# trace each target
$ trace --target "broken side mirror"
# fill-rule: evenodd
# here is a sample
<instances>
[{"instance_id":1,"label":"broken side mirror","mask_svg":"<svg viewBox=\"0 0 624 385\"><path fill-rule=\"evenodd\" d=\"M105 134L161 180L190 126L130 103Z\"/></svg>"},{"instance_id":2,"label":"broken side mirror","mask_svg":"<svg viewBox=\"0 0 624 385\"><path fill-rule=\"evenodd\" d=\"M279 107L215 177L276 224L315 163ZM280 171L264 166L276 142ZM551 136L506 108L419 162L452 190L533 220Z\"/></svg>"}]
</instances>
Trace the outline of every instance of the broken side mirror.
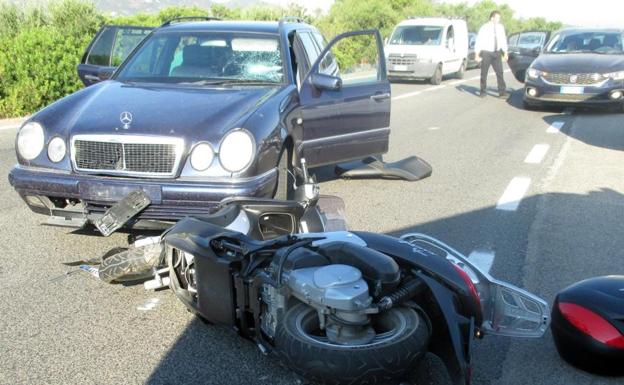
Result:
<instances>
[{"instance_id":1,"label":"broken side mirror","mask_svg":"<svg viewBox=\"0 0 624 385\"><path fill-rule=\"evenodd\" d=\"M339 77L318 73L312 73L310 80L312 85L316 88L320 90L327 90L336 91L341 89L342 85L342 79Z\"/></svg>"}]
</instances>

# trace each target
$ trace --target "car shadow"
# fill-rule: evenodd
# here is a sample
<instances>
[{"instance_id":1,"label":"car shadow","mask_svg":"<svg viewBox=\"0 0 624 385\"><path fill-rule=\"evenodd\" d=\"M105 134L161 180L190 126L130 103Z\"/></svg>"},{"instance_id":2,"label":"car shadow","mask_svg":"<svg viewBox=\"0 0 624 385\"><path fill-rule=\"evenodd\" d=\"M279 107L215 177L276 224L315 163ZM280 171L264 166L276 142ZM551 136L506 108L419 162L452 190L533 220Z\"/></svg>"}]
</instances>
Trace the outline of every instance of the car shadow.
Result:
<instances>
[{"instance_id":1,"label":"car shadow","mask_svg":"<svg viewBox=\"0 0 624 385\"><path fill-rule=\"evenodd\" d=\"M461 84L455 87L459 92L466 93L470 94L476 97L480 97L480 87L473 86L464 84ZM498 89L494 87L487 87L486 91L488 96L489 97L493 97L498 98L499 94L498 93ZM510 94L514 93L516 91L511 91Z\"/></svg>"},{"instance_id":2,"label":"car shadow","mask_svg":"<svg viewBox=\"0 0 624 385\"><path fill-rule=\"evenodd\" d=\"M477 245L488 244L496 253L496 259L491 271L493 276L526 288L551 302L557 292L573 282L598 275L614 274L614 262L624 249L624 238L613 225L621 222L621 212L614 207L624 207L624 195L607 187L583 194L549 193L526 197L519 206L520 213L534 208L549 209L548 214L519 226L525 227L521 235L514 232L518 219L510 220L509 213L496 210L493 205L429 221L414 220L410 225L396 228L386 232L394 236L414 232L426 233L440 239L466 254ZM301 379L278 364L274 357L263 355L254 344L225 327L205 324L196 317L189 323L159 362L145 383L152 384L302 384ZM586 380L587 374L576 371L560 360L548 331L546 337L523 344L522 348L528 350L523 357L525 367L541 367L542 370L523 374L532 377L531 383L539 380L539 373L557 371L556 375L571 381ZM476 344L474 366L474 383L489 383L494 378L500 378L507 353L516 354L510 348L512 340L501 337L489 337ZM527 245L529 232L539 241L537 245ZM526 266L533 266L531 278L524 277ZM533 260L527 260L528 247L533 247Z\"/></svg>"},{"instance_id":3,"label":"car shadow","mask_svg":"<svg viewBox=\"0 0 624 385\"><path fill-rule=\"evenodd\" d=\"M617 151L624 151L624 132L621 125L622 113L616 113L600 108L602 109L573 109L570 114L557 114L544 116L543 119L550 127L560 121L565 123L560 132L574 139L589 145Z\"/></svg>"}]
</instances>

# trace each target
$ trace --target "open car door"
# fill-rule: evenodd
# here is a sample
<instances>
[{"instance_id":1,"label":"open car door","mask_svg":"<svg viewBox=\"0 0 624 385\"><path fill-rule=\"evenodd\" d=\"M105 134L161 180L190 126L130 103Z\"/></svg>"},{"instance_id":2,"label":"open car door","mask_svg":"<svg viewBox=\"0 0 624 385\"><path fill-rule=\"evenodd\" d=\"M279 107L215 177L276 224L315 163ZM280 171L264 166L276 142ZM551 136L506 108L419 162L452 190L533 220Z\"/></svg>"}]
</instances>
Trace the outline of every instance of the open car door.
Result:
<instances>
[{"instance_id":1,"label":"open car door","mask_svg":"<svg viewBox=\"0 0 624 385\"><path fill-rule=\"evenodd\" d=\"M300 90L300 112L303 128L302 142L298 145L309 166L318 166L359 159L372 155L382 154L388 151L391 98L390 82L387 80L382 40L378 30L364 30L344 33L336 37L323 48L301 83Z\"/></svg>"},{"instance_id":2,"label":"open car door","mask_svg":"<svg viewBox=\"0 0 624 385\"><path fill-rule=\"evenodd\" d=\"M509 50L508 64L515 78L520 82L524 82L526 71L534 60L538 57L547 43L550 37L550 32L546 31L527 31L509 36L508 42Z\"/></svg>"},{"instance_id":3,"label":"open car door","mask_svg":"<svg viewBox=\"0 0 624 385\"><path fill-rule=\"evenodd\" d=\"M113 72L142 40L154 29L150 27L130 26L105 25L98 32L87 48L77 69L79 77L86 86L90 85L109 78Z\"/></svg>"}]
</instances>

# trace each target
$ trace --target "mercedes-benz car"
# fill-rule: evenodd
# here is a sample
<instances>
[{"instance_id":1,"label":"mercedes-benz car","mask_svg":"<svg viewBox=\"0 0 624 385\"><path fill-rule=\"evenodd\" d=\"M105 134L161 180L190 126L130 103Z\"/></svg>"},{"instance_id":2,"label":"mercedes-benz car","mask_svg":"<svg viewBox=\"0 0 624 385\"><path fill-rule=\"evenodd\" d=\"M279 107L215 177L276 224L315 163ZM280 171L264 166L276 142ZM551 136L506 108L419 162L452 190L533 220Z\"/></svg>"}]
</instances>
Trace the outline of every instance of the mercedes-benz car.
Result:
<instances>
[{"instance_id":1,"label":"mercedes-benz car","mask_svg":"<svg viewBox=\"0 0 624 385\"><path fill-rule=\"evenodd\" d=\"M576 106L591 106L600 105L613 106L624 110L624 53L623 48L624 30L612 29L567 28L554 33L550 39L548 32L527 32L510 36L509 65L516 78L525 82L523 102L526 110L549 105Z\"/></svg>"},{"instance_id":2,"label":"mercedes-benz car","mask_svg":"<svg viewBox=\"0 0 624 385\"><path fill-rule=\"evenodd\" d=\"M105 26L89 46L78 69L87 87L54 103L31 116L19 130L16 140L17 165L9 173L9 182L32 210L48 216L49 224L81 227L100 218L108 208L136 189L143 189L152 203L127 225L137 228L162 227L187 215L210 213L222 199L233 196L290 198L294 180L300 173L301 158L310 167L337 163L385 153L388 149L390 109L390 86L387 80L382 40L377 30L347 32L327 43L317 29L299 19L287 18L277 22L248 22L203 20L174 20L152 30L127 26ZM367 47L351 54L358 56L345 57L348 47Z\"/></svg>"}]
</instances>

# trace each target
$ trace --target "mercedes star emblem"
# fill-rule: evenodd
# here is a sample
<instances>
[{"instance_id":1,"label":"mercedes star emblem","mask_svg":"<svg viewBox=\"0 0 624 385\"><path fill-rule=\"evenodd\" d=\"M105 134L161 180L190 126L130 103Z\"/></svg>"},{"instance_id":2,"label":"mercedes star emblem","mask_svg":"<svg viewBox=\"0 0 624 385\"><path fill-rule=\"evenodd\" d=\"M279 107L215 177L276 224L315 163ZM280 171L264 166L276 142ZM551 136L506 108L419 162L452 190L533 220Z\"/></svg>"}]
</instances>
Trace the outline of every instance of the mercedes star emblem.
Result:
<instances>
[{"instance_id":1,"label":"mercedes star emblem","mask_svg":"<svg viewBox=\"0 0 624 385\"><path fill-rule=\"evenodd\" d=\"M133 115L129 112L125 111L120 114L120 120L123 125L123 129L129 129L131 123L133 119Z\"/></svg>"}]
</instances>

